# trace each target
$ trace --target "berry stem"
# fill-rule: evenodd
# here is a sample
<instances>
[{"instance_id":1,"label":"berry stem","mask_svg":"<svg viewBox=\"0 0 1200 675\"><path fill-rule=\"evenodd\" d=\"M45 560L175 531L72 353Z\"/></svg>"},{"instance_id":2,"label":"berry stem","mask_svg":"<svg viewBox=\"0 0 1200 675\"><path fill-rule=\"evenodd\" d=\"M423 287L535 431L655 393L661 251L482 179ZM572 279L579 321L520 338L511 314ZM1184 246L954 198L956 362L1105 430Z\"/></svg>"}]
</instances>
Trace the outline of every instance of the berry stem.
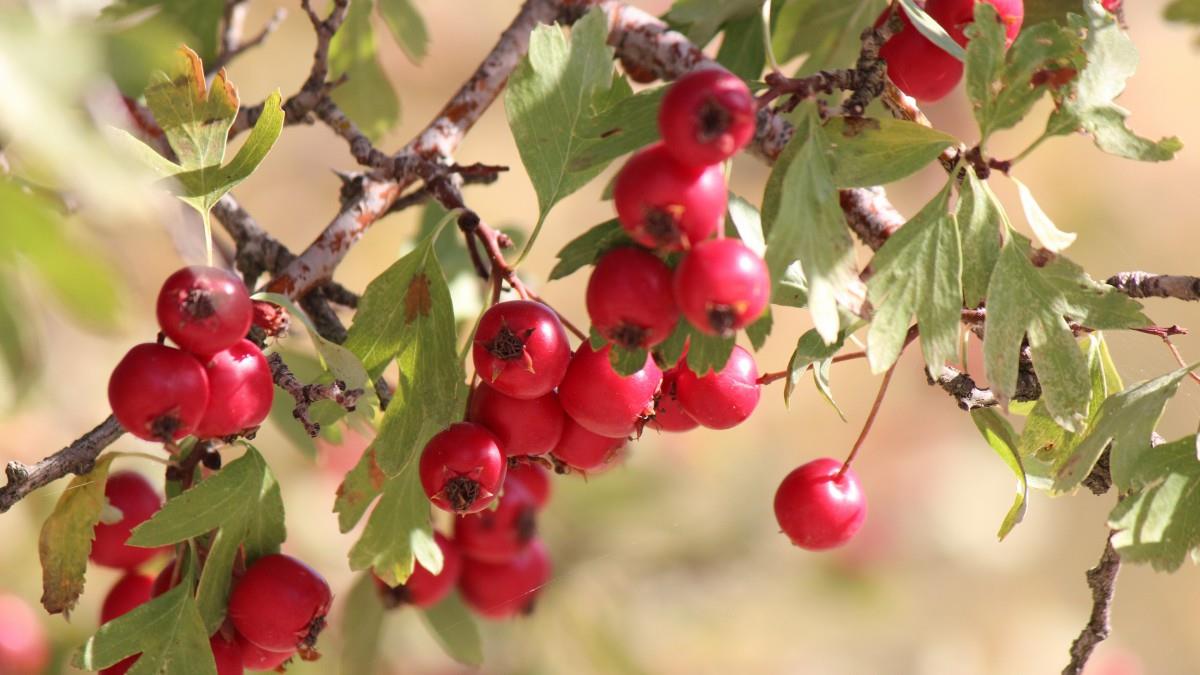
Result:
<instances>
[{"instance_id":1,"label":"berry stem","mask_svg":"<svg viewBox=\"0 0 1200 675\"><path fill-rule=\"evenodd\" d=\"M895 370L896 362L886 371L875 399L861 431L845 461L836 475L834 480L840 480L855 458L873 425Z\"/></svg>"},{"instance_id":2,"label":"berry stem","mask_svg":"<svg viewBox=\"0 0 1200 675\"><path fill-rule=\"evenodd\" d=\"M588 340L589 336L572 323L560 312L536 294L527 290L528 295L528 299L532 300L541 304L552 310L566 328L581 340Z\"/></svg>"},{"instance_id":3,"label":"berry stem","mask_svg":"<svg viewBox=\"0 0 1200 675\"><path fill-rule=\"evenodd\" d=\"M782 370L773 372L765 373L757 379L757 383L761 385L769 384L781 379L787 378L791 370ZM865 351L856 351L851 353L834 356L830 362L835 363L863 358L867 355Z\"/></svg>"}]
</instances>

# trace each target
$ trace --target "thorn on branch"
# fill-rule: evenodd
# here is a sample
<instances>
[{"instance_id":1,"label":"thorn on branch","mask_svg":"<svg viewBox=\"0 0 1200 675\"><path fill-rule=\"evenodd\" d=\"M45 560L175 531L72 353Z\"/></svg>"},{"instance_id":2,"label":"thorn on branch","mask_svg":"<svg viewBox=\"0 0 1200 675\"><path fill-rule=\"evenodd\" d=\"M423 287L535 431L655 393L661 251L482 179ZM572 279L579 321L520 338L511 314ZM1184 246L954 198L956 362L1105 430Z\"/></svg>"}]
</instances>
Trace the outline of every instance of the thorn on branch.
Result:
<instances>
[{"instance_id":1,"label":"thorn on branch","mask_svg":"<svg viewBox=\"0 0 1200 675\"><path fill-rule=\"evenodd\" d=\"M359 397L363 394L364 390L359 388L353 389L348 388L345 382L338 380L328 384L304 384L299 381L286 365L279 353L273 353L268 358L275 384L287 391L296 402L292 415L304 426L309 436L316 437L320 430L320 425L309 417L309 409L314 403L324 400L330 400L349 412L353 412Z\"/></svg>"}]
</instances>

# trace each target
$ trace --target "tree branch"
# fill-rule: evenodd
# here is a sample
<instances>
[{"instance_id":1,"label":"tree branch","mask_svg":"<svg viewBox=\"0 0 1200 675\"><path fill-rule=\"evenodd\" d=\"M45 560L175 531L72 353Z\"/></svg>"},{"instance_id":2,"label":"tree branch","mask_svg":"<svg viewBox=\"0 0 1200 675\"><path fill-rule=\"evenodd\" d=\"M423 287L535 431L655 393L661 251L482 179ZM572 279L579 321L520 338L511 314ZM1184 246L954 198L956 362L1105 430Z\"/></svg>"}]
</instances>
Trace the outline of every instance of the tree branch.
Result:
<instances>
[{"instance_id":1,"label":"tree branch","mask_svg":"<svg viewBox=\"0 0 1200 675\"><path fill-rule=\"evenodd\" d=\"M31 492L70 473L80 475L87 473L93 468L95 459L101 451L126 432L112 415L68 446L32 465L14 461L8 463L6 467L7 484L0 491L0 513L4 513Z\"/></svg>"},{"instance_id":2,"label":"tree branch","mask_svg":"<svg viewBox=\"0 0 1200 675\"><path fill-rule=\"evenodd\" d=\"M344 381L336 380L329 384L305 384L299 381L286 365L278 352L271 354L268 358L275 384L287 391L296 402L292 415L304 426L309 436L316 437L320 431L320 424L309 417L309 409L315 402L329 399L349 412L353 412L359 397L363 394L363 389L349 389Z\"/></svg>"},{"instance_id":3,"label":"tree branch","mask_svg":"<svg viewBox=\"0 0 1200 675\"><path fill-rule=\"evenodd\" d=\"M1106 283L1133 298L1145 298L1149 297L1172 298L1187 301L1200 301L1200 277L1176 275L1159 275L1141 271L1131 271L1116 274L1107 279Z\"/></svg>"},{"instance_id":4,"label":"tree branch","mask_svg":"<svg viewBox=\"0 0 1200 675\"><path fill-rule=\"evenodd\" d=\"M1093 605L1089 620L1070 647L1071 662L1062 670L1063 675L1080 675L1095 647L1109 636L1111 630L1109 620L1117 577L1120 569L1121 559L1111 543L1112 531L1108 531L1104 549L1097 564L1086 572L1086 580L1091 591Z\"/></svg>"}]
</instances>

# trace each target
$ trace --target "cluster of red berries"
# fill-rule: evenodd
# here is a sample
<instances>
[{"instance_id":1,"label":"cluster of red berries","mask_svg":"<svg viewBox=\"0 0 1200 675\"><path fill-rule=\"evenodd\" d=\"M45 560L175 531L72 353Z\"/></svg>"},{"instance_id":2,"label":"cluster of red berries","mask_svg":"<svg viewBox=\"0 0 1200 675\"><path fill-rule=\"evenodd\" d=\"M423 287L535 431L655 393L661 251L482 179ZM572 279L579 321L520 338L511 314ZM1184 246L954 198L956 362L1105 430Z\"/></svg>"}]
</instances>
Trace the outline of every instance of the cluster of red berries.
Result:
<instances>
[{"instance_id":1,"label":"cluster of red berries","mask_svg":"<svg viewBox=\"0 0 1200 675\"><path fill-rule=\"evenodd\" d=\"M129 433L145 440L168 442L192 435L202 439L223 438L252 433L270 411L274 390L271 370L259 347L245 338L255 315L252 301L240 279L228 271L210 267L186 267L174 273L164 282L157 299L156 312L162 334L180 347L176 349L157 342L135 345L116 366L109 380L108 397L115 417Z\"/></svg>"},{"instance_id":2,"label":"cluster of red berries","mask_svg":"<svg viewBox=\"0 0 1200 675\"><path fill-rule=\"evenodd\" d=\"M305 656L311 653L317 635L321 630L332 599L329 587L321 576L301 562L284 555L268 555L254 562L235 582L229 604L229 623L211 636L210 643L219 675L239 675L245 670L274 670L297 654ZM175 561L170 562L154 577L138 569L160 553L161 549L134 547L125 543L132 529L148 519L162 506L162 498L145 478L136 473L118 472L109 477L105 490L106 499L121 515L119 521L97 524L90 559L97 564L124 570L124 574L105 596L101 611L101 622L106 623L163 594L180 581ZM102 675L123 675L139 658L135 654L102 671Z\"/></svg>"}]
</instances>

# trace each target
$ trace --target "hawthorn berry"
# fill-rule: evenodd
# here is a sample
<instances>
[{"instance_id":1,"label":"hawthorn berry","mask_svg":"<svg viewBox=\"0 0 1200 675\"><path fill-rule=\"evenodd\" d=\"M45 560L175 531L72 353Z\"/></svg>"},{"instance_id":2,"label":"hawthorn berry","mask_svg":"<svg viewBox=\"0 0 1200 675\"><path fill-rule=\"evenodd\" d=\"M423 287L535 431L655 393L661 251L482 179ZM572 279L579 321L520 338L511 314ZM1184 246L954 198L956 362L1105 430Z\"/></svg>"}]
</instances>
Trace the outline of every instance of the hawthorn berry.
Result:
<instances>
[{"instance_id":1,"label":"hawthorn berry","mask_svg":"<svg viewBox=\"0 0 1200 675\"><path fill-rule=\"evenodd\" d=\"M647 349L659 344L671 334L678 320L679 312L673 296L671 270L661 259L647 251L632 247L621 247L604 254L597 263L589 279L586 292L586 307L593 326L607 339L629 349Z\"/></svg>"},{"instance_id":2,"label":"hawthorn berry","mask_svg":"<svg viewBox=\"0 0 1200 675\"><path fill-rule=\"evenodd\" d=\"M959 45L965 46L969 41L964 31L974 20L975 7L980 1L990 4L996 9L1000 22L1004 26L1006 37L1006 47L1011 46L1020 31L1024 16L1024 0L928 0L925 8L927 13L940 24Z\"/></svg>"},{"instance_id":3,"label":"hawthorn berry","mask_svg":"<svg viewBox=\"0 0 1200 675\"><path fill-rule=\"evenodd\" d=\"M705 166L719 163L729 158L749 143L755 132L757 105L746 84L739 78L726 70L718 68L709 68L690 72L671 85L661 103L658 119L659 130L665 146L680 163L692 166Z\"/></svg>"},{"instance_id":4,"label":"hawthorn berry","mask_svg":"<svg viewBox=\"0 0 1200 675\"><path fill-rule=\"evenodd\" d=\"M244 636L239 633L234 636L241 655L241 664L246 670L257 671L275 671L295 656L296 652L294 649L278 652L264 649L247 640Z\"/></svg>"},{"instance_id":5,"label":"hawthorn berry","mask_svg":"<svg viewBox=\"0 0 1200 675\"><path fill-rule=\"evenodd\" d=\"M780 527L796 546L810 550L823 550L840 546L852 538L861 527L866 517L866 501L855 472L848 466L843 472L843 462L830 458L821 458L798 467L785 477L775 496L774 509Z\"/></svg>"},{"instance_id":6,"label":"hawthorn berry","mask_svg":"<svg viewBox=\"0 0 1200 675\"><path fill-rule=\"evenodd\" d=\"M209 357L204 365L209 384L210 399L203 418L193 433L200 438L219 438L239 434L255 428L269 415L274 394L274 383L269 364L259 348L248 340L242 339L232 346Z\"/></svg>"},{"instance_id":7,"label":"hawthorn berry","mask_svg":"<svg viewBox=\"0 0 1200 675\"><path fill-rule=\"evenodd\" d=\"M546 468L532 461L510 461L505 483L506 486L514 483L519 484L532 495L537 509L541 511L547 504L551 494L551 486L549 473Z\"/></svg>"},{"instance_id":8,"label":"hawthorn berry","mask_svg":"<svg viewBox=\"0 0 1200 675\"><path fill-rule=\"evenodd\" d=\"M468 422L453 424L431 438L423 450L419 464L419 474L424 491L434 505L444 510L460 514L473 513L485 509L499 492L505 478L507 462L495 436L483 426Z\"/></svg>"},{"instance_id":9,"label":"hawthorn berry","mask_svg":"<svg viewBox=\"0 0 1200 675\"><path fill-rule=\"evenodd\" d=\"M680 164L661 142L635 153L618 173L612 192L619 222L635 241L645 246L670 251L686 250L711 236L722 222L727 203L727 189L722 168L719 164L697 167Z\"/></svg>"},{"instance_id":10,"label":"hawthorn berry","mask_svg":"<svg viewBox=\"0 0 1200 675\"><path fill-rule=\"evenodd\" d=\"M157 598L171 589L179 581L173 577L176 565L176 560L172 560L155 576L152 587L151 598Z\"/></svg>"},{"instance_id":11,"label":"hawthorn berry","mask_svg":"<svg viewBox=\"0 0 1200 675\"><path fill-rule=\"evenodd\" d=\"M524 400L511 397L501 393L482 383L472 392L468 420L486 428L495 436L501 449L509 457L524 455L540 455L549 452L556 444L562 431L564 412L555 393L551 392L537 398Z\"/></svg>"},{"instance_id":12,"label":"hawthorn berry","mask_svg":"<svg viewBox=\"0 0 1200 675\"><path fill-rule=\"evenodd\" d=\"M684 316L700 331L712 335L727 336L755 321L767 306L770 297L771 283L766 264L760 256L737 239L727 238L702 242L686 255L676 268L674 276L674 291L677 302Z\"/></svg>"},{"instance_id":13,"label":"hawthorn berry","mask_svg":"<svg viewBox=\"0 0 1200 675\"><path fill-rule=\"evenodd\" d=\"M695 428L700 425L683 407L678 397L678 380L681 373L687 369L684 356L676 366L664 372L663 379L659 394L655 400L653 417L649 422L650 426L656 430L670 432L684 432Z\"/></svg>"},{"instance_id":14,"label":"hawthorn berry","mask_svg":"<svg viewBox=\"0 0 1200 675\"><path fill-rule=\"evenodd\" d=\"M146 343L134 346L113 369L108 386L108 398L114 415L124 428L136 437L150 441L177 440L192 433L200 422L209 400L209 382L203 366L195 357L178 349L156 344Z\"/></svg>"},{"instance_id":15,"label":"hawthorn berry","mask_svg":"<svg viewBox=\"0 0 1200 675\"><path fill-rule=\"evenodd\" d=\"M568 417L564 426L563 433L558 444L551 453L553 457L573 469L585 473L599 470L608 465L616 456L619 449L625 442L625 437L613 438L593 433Z\"/></svg>"},{"instance_id":16,"label":"hawthorn berry","mask_svg":"<svg viewBox=\"0 0 1200 675\"><path fill-rule=\"evenodd\" d=\"M505 563L497 564L468 559L464 559L459 589L466 604L481 616L492 619L501 619L532 612L537 596L550 578L552 569L548 553L541 540L535 538L520 554Z\"/></svg>"},{"instance_id":17,"label":"hawthorn berry","mask_svg":"<svg viewBox=\"0 0 1200 675\"><path fill-rule=\"evenodd\" d=\"M116 582L105 597L101 607L101 623L106 623L149 601L152 597L154 579L147 575L129 571Z\"/></svg>"},{"instance_id":18,"label":"hawthorn berry","mask_svg":"<svg viewBox=\"0 0 1200 675\"><path fill-rule=\"evenodd\" d=\"M519 300L499 303L488 309L480 319L472 349L473 363L481 379L500 392L518 399L538 398L552 391L563 377L570 359L571 352L565 329L556 314L542 303Z\"/></svg>"},{"instance_id":19,"label":"hawthorn berry","mask_svg":"<svg viewBox=\"0 0 1200 675\"><path fill-rule=\"evenodd\" d=\"M228 616L240 634L258 647L271 651L284 652L300 648L311 649L324 625L332 598L328 584L315 570L295 558L281 554L272 554L259 559L252 564L233 588L228 605Z\"/></svg>"},{"instance_id":20,"label":"hawthorn berry","mask_svg":"<svg viewBox=\"0 0 1200 675\"><path fill-rule=\"evenodd\" d=\"M218 632L211 636L209 641L216 666L217 675L242 675L244 670L242 650L236 640L227 640Z\"/></svg>"},{"instance_id":21,"label":"hawthorn berry","mask_svg":"<svg viewBox=\"0 0 1200 675\"><path fill-rule=\"evenodd\" d=\"M963 74L963 63L921 34L903 10L897 6L886 8L876 21L875 26L883 25L892 11L898 12L903 27L880 48L880 56L887 64L888 76L902 92L921 101L932 102L942 99L958 84Z\"/></svg>"},{"instance_id":22,"label":"hawthorn berry","mask_svg":"<svg viewBox=\"0 0 1200 675\"><path fill-rule=\"evenodd\" d=\"M160 549L129 546L126 542L130 535L131 530L147 520L162 507L163 499L148 480L137 473L124 471L110 474L105 485L105 499L120 515L120 519L112 523L100 522L95 526L92 546L89 557L95 564L120 569L133 569L156 555Z\"/></svg>"},{"instance_id":23,"label":"hawthorn berry","mask_svg":"<svg viewBox=\"0 0 1200 675\"><path fill-rule=\"evenodd\" d=\"M470 559L494 563L502 563L512 559L533 539L536 533L536 517L538 506L535 496L518 480L513 481L511 472L506 480L497 508L459 517L455 523L455 542L464 556Z\"/></svg>"},{"instance_id":24,"label":"hawthorn berry","mask_svg":"<svg viewBox=\"0 0 1200 675\"><path fill-rule=\"evenodd\" d=\"M50 658L49 640L36 612L24 600L12 595L0 594L0 673L7 675L38 675L46 671Z\"/></svg>"},{"instance_id":25,"label":"hawthorn berry","mask_svg":"<svg viewBox=\"0 0 1200 675\"><path fill-rule=\"evenodd\" d=\"M724 367L718 372L710 371L701 377L684 365L677 367L676 393L679 403L687 415L703 426L714 429L726 429L734 427L746 420L753 412L759 401L761 386L758 382L758 372L753 356L740 346L735 345Z\"/></svg>"},{"instance_id":26,"label":"hawthorn berry","mask_svg":"<svg viewBox=\"0 0 1200 675\"><path fill-rule=\"evenodd\" d=\"M252 303L243 282L234 274L220 268L193 266L180 269L167 278L158 295L156 310L158 321L164 333L184 350L200 356L206 356L228 348L244 337L250 328L253 317Z\"/></svg>"},{"instance_id":27,"label":"hawthorn berry","mask_svg":"<svg viewBox=\"0 0 1200 675\"><path fill-rule=\"evenodd\" d=\"M413 572L403 584L394 588L388 586L378 577L373 575L373 580L388 606L392 607L404 604L409 604L421 608L428 608L438 603L448 595L458 581L461 569L461 556L455 544L436 531L433 536L443 556L443 568L437 575L432 574L418 562L414 563Z\"/></svg>"},{"instance_id":28,"label":"hawthorn berry","mask_svg":"<svg viewBox=\"0 0 1200 675\"><path fill-rule=\"evenodd\" d=\"M612 438L626 437L635 432L640 419L651 414L654 397L661 383L662 372L648 354L643 368L628 376L622 376L613 369L609 356L612 346L607 344L597 352L585 341L577 350L559 387L559 398L564 409L575 422L594 433Z\"/></svg>"}]
</instances>

